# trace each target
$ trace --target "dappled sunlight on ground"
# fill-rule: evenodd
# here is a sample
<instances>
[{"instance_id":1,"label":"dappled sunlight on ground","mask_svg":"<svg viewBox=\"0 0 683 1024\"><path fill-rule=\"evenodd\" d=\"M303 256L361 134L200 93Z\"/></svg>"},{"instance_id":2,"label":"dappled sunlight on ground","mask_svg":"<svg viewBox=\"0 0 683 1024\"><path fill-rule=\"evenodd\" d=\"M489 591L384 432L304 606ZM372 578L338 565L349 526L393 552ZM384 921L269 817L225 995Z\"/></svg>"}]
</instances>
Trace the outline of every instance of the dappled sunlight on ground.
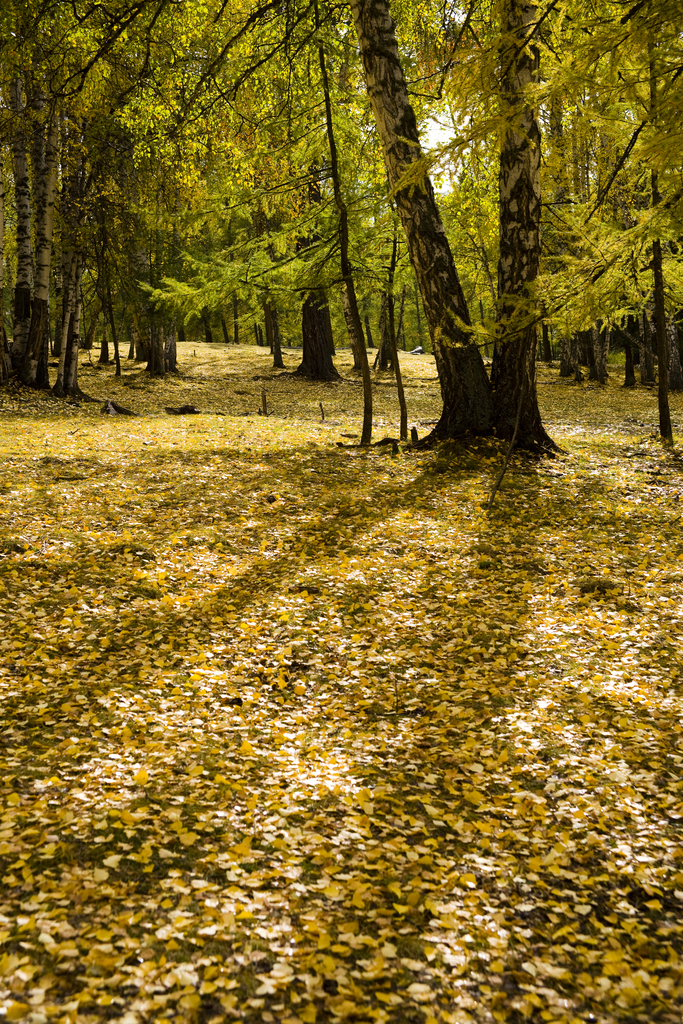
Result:
<instances>
[{"instance_id":1,"label":"dappled sunlight on ground","mask_svg":"<svg viewBox=\"0 0 683 1024\"><path fill-rule=\"evenodd\" d=\"M556 371L542 370L544 414L565 455L538 463L516 455L490 514L482 508L504 454L497 442L406 452L346 447L359 432L360 383L315 386L271 371L264 351L192 345L180 358L184 378L152 383L132 363L121 383L108 370L83 370L83 387L146 414L139 419L101 419L96 405L67 410L51 399L11 392L0 397L3 520L2 595L0 898L0 1004L9 1020L76 1022L178 1020L445 1022L680 1020L682 875L681 604L680 457L652 439L653 391L557 384ZM439 411L432 359L405 355L410 418L426 433ZM378 391L376 437L396 432L395 390L384 376ZM161 410L193 401L207 415L169 418ZM257 416L264 377L272 417Z\"/></svg>"}]
</instances>

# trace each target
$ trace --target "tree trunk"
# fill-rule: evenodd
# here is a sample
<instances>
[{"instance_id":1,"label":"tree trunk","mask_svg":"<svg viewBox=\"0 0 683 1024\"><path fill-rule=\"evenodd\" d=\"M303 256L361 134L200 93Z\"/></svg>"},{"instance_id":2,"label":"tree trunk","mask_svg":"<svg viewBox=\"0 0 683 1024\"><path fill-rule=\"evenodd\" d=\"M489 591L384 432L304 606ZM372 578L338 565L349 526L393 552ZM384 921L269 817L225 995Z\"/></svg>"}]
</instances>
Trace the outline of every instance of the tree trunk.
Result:
<instances>
[{"instance_id":1,"label":"tree trunk","mask_svg":"<svg viewBox=\"0 0 683 1024\"><path fill-rule=\"evenodd\" d=\"M67 307L63 325L60 358L57 379L52 392L59 397L80 395L78 383L78 353L80 341L80 324L82 304L81 289L83 262L80 252L72 250L70 254L70 260L65 289L67 296Z\"/></svg>"},{"instance_id":2,"label":"tree trunk","mask_svg":"<svg viewBox=\"0 0 683 1024\"><path fill-rule=\"evenodd\" d=\"M163 324L158 322L156 316L151 322L149 358L146 369L152 376L161 377L165 376L165 342Z\"/></svg>"},{"instance_id":3,"label":"tree trunk","mask_svg":"<svg viewBox=\"0 0 683 1024\"><path fill-rule=\"evenodd\" d=\"M668 385L670 393L683 390L683 374L681 368L680 354L678 344L678 339L676 327L673 318L667 317L667 337L669 361L668 364Z\"/></svg>"},{"instance_id":4,"label":"tree trunk","mask_svg":"<svg viewBox=\"0 0 683 1024\"><path fill-rule=\"evenodd\" d=\"M132 330L135 349L135 362L145 362L149 360L150 343L148 338L143 335L138 318L134 311Z\"/></svg>"},{"instance_id":5,"label":"tree trunk","mask_svg":"<svg viewBox=\"0 0 683 1024\"><path fill-rule=\"evenodd\" d=\"M279 327L279 321L277 309L269 299L264 304L264 314L267 338L273 358L273 367L284 369L284 364L281 349L281 339Z\"/></svg>"},{"instance_id":6,"label":"tree trunk","mask_svg":"<svg viewBox=\"0 0 683 1024\"><path fill-rule=\"evenodd\" d=\"M594 378L591 374L591 379L595 379L601 384L606 384L608 375L607 370L607 359L609 348L609 330L601 323L594 325L591 331L593 362L591 369L594 373Z\"/></svg>"},{"instance_id":7,"label":"tree trunk","mask_svg":"<svg viewBox=\"0 0 683 1024\"><path fill-rule=\"evenodd\" d=\"M45 381L45 373L39 373L39 364L47 364L47 352L43 353L46 342L49 350L49 290L58 154L58 119L53 115L48 123L46 133L42 126L36 129L33 162L35 246L35 271L34 294L26 346L21 364L17 364L20 378L26 386L49 388L49 380ZM34 105L40 111L43 101L40 95Z\"/></svg>"},{"instance_id":8,"label":"tree trunk","mask_svg":"<svg viewBox=\"0 0 683 1024\"><path fill-rule=\"evenodd\" d=\"M107 318L103 318L101 337L100 352L98 363L102 365L109 365L110 361L107 330Z\"/></svg>"},{"instance_id":9,"label":"tree trunk","mask_svg":"<svg viewBox=\"0 0 683 1024\"><path fill-rule=\"evenodd\" d=\"M103 320L103 328L108 314L111 329L114 349L116 369L115 374L116 377L121 377L121 368L119 346L111 292L111 287L108 268L107 269L106 278L107 294L106 311Z\"/></svg>"},{"instance_id":10,"label":"tree trunk","mask_svg":"<svg viewBox=\"0 0 683 1024\"><path fill-rule=\"evenodd\" d=\"M237 346L239 343L239 324L238 313L239 301L237 296L235 293L233 296L233 343Z\"/></svg>"},{"instance_id":11,"label":"tree trunk","mask_svg":"<svg viewBox=\"0 0 683 1024\"><path fill-rule=\"evenodd\" d=\"M640 369L641 383L646 384L654 383L655 378L654 367L654 355L653 351L651 326L647 309L644 308L639 326L639 332L641 336L640 353Z\"/></svg>"},{"instance_id":12,"label":"tree trunk","mask_svg":"<svg viewBox=\"0 0 683 1024\"><path fill-rule=\"evenodd\" d=\"M667 330L665 308L665 294L661 240L655 237L652 244L652 263L654 282L654 305L658 367L658 403L660 435L665 443L673 444L673 439L668 394L668 378L669 356L667 345ZM650 113L654 118L657 106L657 78L655 64L655 49L651 42L649 46L650 58ZM653 210L661 201L658 180L658 172L654 170L651 173L651 195Z\"/></svg>"},{"instance_id":13,"label":"tree trunk","mask_svg":"<svg viewBox=\"0 0 683 1024\"><path fill-rule=\"evenodd\" d=\"M367 342L367 348L370 349L374 348L369 315L367 312L364 316L364 320L365 330Z\"/></svg>"},{"instance_id":14,"label":"tree trunk","mask_svg":"<svg viewBox=\"0 0 683 1024\"><path fill-rule=\"evenodd\" d=\"M550 343L549 326L547 321L543 321L542 326L543 361L548 364L552 364L552 352Z\"/></svg>"},{"instance_id":15,"label":"tree trunk","mask_svg":"<svg viewBox=\"0 0 683 1024\"><path fill-rule=\"evenodd\" d=\"M402 340L402 347L405 352L406 348L404 322L405 301L407 286L403 285L401 292L399 311L398 325L396 329L396 343L397 349Z\"/></svg>"},{"instance_id":16,"label":"tree trunk","mask_svg":"<svg viewBox=\"0 0 683 1024\"><path fill-rule=\"evenodd\" d=\"M634 387L636 383L634 368L632 347L630 339L625 336L624 344L625 356L625 372L624 387Z\"/></svg>"},{"instance_id":17,"label":"tree trunk","mask_svg":"<svg viewBox=\"0 0 683 1024\"><path fill-rule=\"evenodd\" d=\"M389 284L390 289L388 295L388 327L389 351L396 378L400 413L400 440L407 440L407 407L398 357L395 324L395 308L393 290L393 281L397 252L397 236L394 232L391 266L391 276Z\"/></svg>"},{"instance_id":18,"label":"tree trunk","mask_svg":"<svg viewBox=\"0 0 683 1024\"><path fill-rule=\"evenodd\" d=\"M386 371L389 367L390 363L390 352L391 348L388 336L389 302L389 293L383 292L381 298L379 329L380 341L373 365L373 369L382 371Z\"/></svg>"},{"instance_id":19,"label":"tree trunk","mask_svg":"<svg viewBox=\"0 0 683 1024\"><path fill-rule=\"evenodd\" d=\"M14 371L20 372L26 352L30 327L32 278L31 211L26 139L24 130L25 110L21 78L14 78L10 86L10 102L15 124L12 136L13 167L15 188L17 268L14 293L13 320L12 363Z\"/></svg>"},{"instance_id":20,"label":"tree trunk","mask_svg":"<svg viewBox=\"0 0 683 1024\"><path fill-rule=\"evenodd\" d=\"M102 310L102 305L99 299L98 299L93 310L90 322L85 339L81 346L83 350L90 351L93 347L95 335L99 324L100 314Z\"/></svg>"},{"instance_id":21,"label":"tree trunk","mask_svg":"<svg viewBox=\"0 0 683 1024\"><path fill-rule=\"evenodd\" d=\"M581 365L587 366L589 371L588 376L589 380L597 380L597 370L595 354L595 342L594 329L591 328L587 330L578 332L578 345L580 356L579 361Z\"/></svg>"},{"instance_id":22,"label":"tree trunk","mask_svg":"<svg viewBox=\"0 0 683 1024\"><path fill-rule=\"evenodd\" d=\"M302 334L303 346L302 361L294 374L311 380L326 381L339 380L340 376L334 365L330 352L325 319L325 303L320 294L308 293L302 308Z\"/></svg>"},{"instance_id":23,"label":"tree trunk","mask_svg":"<svg viewBox=\"0 0 683 1024\"><path fill-rule=\"evenodd\" d=\"M574 376L575 368L572 359L572 340L570 335L564 334L561 339L560 346L560 369L559 374L561 378L568 378Z\"/></svg>"},{"instance_id":24,"label":"tree trunk","mask_svg":"<svg viewBox=\"0 0 683 1024\"><path fill-rule=\"evenodd\" d=\"M491 374L493 390L493 420L498 437L510 439L516 434L518 445L532 448L553 446L541 422L537 399L535 366L537 317L533 290L540 262L541 164L540 133L536 114L527 97L538 80L539 50L531 41L537 10L534 3L520 0L505 0L502 30L500 108L505 121L499 160L499 219L500 253L498 272L497 334Z\"/></svg>"},{"instance_id":25,"label":"tree trunk","mask_svg":"<svg viewBox=\"0 0 683 1024\"><path fill-rule=\"evenodd\" d=\"M202 310L201 317L203 323L206 343L211 345L213 342L213 338L208 308L204 307Z\"/></svg>"},{"instance_id":26,"label":"tree trunk","mask_svg":"<svg viewBox=\"0 0 683 1024\"><path fill-rule=\"evenodd\" d=\"M67 284L70 266L71 254L63 238L62 240L59 269L59 278L57 290L58 302L54 338L54 355L58 357L61 355L61 348L64 335L64 322L67 315L68 295L68 288Z\"/></svg>"},{"instance_id":27,"label":"tree trunk","mask_svg":"<svg viewBox=\"0 0 683 1024\"><path fill-rule=\"evenodd\" d=\"M56 347L59 339L61 339L61 321L63 313L62 292L62 268L61 245L58 259L53 252L53 274L55 305L55 310L54 331L50 341L50 353L54 355L58 354Z\"/></svg>"},{"instance_id":28,"label":"tree trunk","mask_svg":"<svg viewBox=\"0 0 683 1024\"><path fill-rule=\"evenodd\" d=\"M72 249L63 251L63 300L62 333L59 343L59 358L57 376L52 392L59 397L63 397L67 394L66 387L69 350L68 347L73 336L73 319L76 303L76 282L78 258L76 252Z\"/></svg>"},{"instance_id":29,"label":"tree trunk","mask_svg":"<svg viewBox=\"0 0 683 1024\"><path fill-rule=\"evenodd\" d=\"M422 157L416 121L399 57L394 24L389 12L388 0L350 0L370 99L381 142L390 185L406 236L411 260L422 298L441 385L443 411L434 432L437 438L453 437L470 431L478 434L489 431L492 421L491 389L478 347L472 343L469 314L429 177L425 174L409 185L400 183L405 171Z\"/></svg>"},{"instance_id":30,"label":"tree trunk","mask_svg":"<svg viewBox=\"0 0 683 1024\"><path fill-rule=\"evenodd\" d=\"M82 313L82 277L84 266L83 254L79 253L76 264L75 295L75 304L70 327L70 341L67 347L67 354L65 380L65 391L68 396L77 397L81 394L78 382L78 355L80 347L80 328Z\"/></svg>"},{"instance_id":31,"label":"tree trunk","mask_svg":"<svg viewBox=\"0 0 683 1024\"><path fill-rule=\"evenodd\" d=\"M172 325L166 336L164 350L165 348L165 363L167 371L173 373L177 373L177 358L176 335L175 325Z\"/></svg>"},{"instance_id":32,"label":"tree trunk","mask_svg":"<svg viewBox=\"0 0 683 1024\"><path fill-rule=\"evenodd\" d=\"M0 167L0 382L6 381L11 373L11 358L4 328L4 239L5 229L4 206L4 183L1 164Z\"/></svg>"}]
</instances>

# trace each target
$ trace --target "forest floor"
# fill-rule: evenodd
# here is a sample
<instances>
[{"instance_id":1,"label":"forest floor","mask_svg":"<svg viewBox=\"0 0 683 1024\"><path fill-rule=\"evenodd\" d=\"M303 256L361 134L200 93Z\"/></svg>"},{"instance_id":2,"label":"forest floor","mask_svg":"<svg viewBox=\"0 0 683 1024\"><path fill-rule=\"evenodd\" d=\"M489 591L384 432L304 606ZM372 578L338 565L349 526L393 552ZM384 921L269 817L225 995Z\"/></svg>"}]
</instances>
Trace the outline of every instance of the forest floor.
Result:
<instances>
[{"instance_id":1,"label":"forest floor","mask_svg":"<svg viewBox=\"0 0 683 1024\"><path fill-rule=\"evenodd\" d=\"M273 372L265 350L187 345L179 354L181 377L153 382L131 363L117 383L112 368L81 367L83 389L146 414L139 419L100 417L99 405L74 407L15 389L0 393L2 538L0 600L0 1016L33 1024L113 1021L380 1022L680 1022L683 1011L682 449L664 450L655 438L656 392L646 387L624 392L617 370L606 387L559 382L556 369L541 368L539 389L545 422L565 454L537 462L515 455L491 513L483 508L504 453L496 443L422 451L351 448L359 431L361 391L342 352L343 383L317 386ZM440 411L433 359L404 355L410 418L424 434ZM376 438L396 432L396 391L385 376L377 387ZM206 415L173 418L163 407L194 402ZM683 435L683 397L671 396L675 434ZM264 385L272 416L256 416ZM291 369L301 354L284 352Z\"/></svg>"}]
</instances>

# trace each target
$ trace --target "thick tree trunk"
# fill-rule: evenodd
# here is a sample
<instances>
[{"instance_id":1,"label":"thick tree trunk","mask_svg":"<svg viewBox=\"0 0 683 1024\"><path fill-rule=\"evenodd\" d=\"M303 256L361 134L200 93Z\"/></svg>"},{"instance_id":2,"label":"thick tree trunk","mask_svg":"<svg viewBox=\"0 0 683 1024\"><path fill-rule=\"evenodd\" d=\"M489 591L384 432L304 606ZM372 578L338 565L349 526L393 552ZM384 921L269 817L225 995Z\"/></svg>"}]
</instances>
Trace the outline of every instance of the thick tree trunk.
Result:
<instances>
[{"instance_id":1,"label":"thick tree trunk","mask_svg":"<svg viewBox=\"0 0 683 1024\"><path fill-rule=\"evenodd\" d=\"M472 343L469 314L429 177L425 174L409 184L401 184L404 172L422 157L416 121L399 57L394 24L389 12L388 0L350 0L369 94L381 142L390 185L406 236L410 256L422 298L441 385L443 410L435 431L436 437L453 437L467 432L482 433L490 430L492 419L491 389L478 347Z\"/></svg>"},{"instance_id":2,"label":"thick tree trunk","mask_svg":"<svg viewBox=\"0 0 683 1024\"><path fill-rule=\"evenodd\" d=\"M149 356L151 346L149 338L145 336L141 328L137 314L133 311L133 319L132 330L135 352L135 362L142 362L149 361L150 355Z\"/></svg>"},{"instance_id":3,"label":"thick tree trunk","mask_svg":"<svg viewBox=\"0 0 683 1024\"><path fill-rule=\"evenodd\" d=\"M109 365L110 361L107 328L107 321L104 317L102 325L100 349L100 353L98 361L99 365Z\"/></svg>"},{"instance_id":4,"label":"thick tree trunk","mask_svg":"<svg viewBox=\"0 0 683 1024\"><path fill-rule=\"evenodd\" d=\"M233 296L233 343L238 346L239 343L239 301L237 296L235 293Z\"/></svg>"},{"instance_id":5,"label":"thick tree trunk","mask_svg":"<svg viewBox=\"0 0 683 1024\"><path fill-rule=\"evenodd\" d=\"M163 324L155 318L151 322L149 356L146 369L152 376L161 377L165 376L165 344Z\"/></svg>"},{"instance_id":6,"label":"thick tree trunk","mask_svg":"<svg viewBox=\"0 0 683 1024\"><path fill-rule=\"evenodd\" d=\"M34 295L26 346L21 364L17 364L19 375L23 383L32 387L49 387L49 381L45 381L45 374L39 371L39 364L47 364L47 352L43 352L45 345L49 350L49 290L58 152L58 119L53 115L48 124L45 135L42 125L37 129L33 155L33 167L35 243L35 270ZM42 108L42 97L34 104L38 109Z\"/></svg>"},{"instance_id":7,"label":"thick tree trunk","mask_svg":"<svg viewBox=\"0 0 683 1024\"><path fill-rule=\"evenodd\" d=\"M536 114L528 99L529 93L538 80L539 50L531 41L537 12L535 4L521 0L505 0L502 26L500 106L506 125L501 143L499 167L499 236L497 336L491 374L493 393L493 419L498 437L510 439L516 434L517 444L526 447L553 446L542 424L537 400L535 367L537 314L533 290L540 262L541 166L540 133Z\"/></svg>"},{"instance_id":8,"label":"thick tree trunk","mask_svg":"<svg viewBox=\"0 0 683 1024\"><path fill-rule=\"evenodd\" d=\"M221 312L220 318L223 337L224 342L227 346L230 342L227 325L224 315Z\"/></svg>"},{"instance_id":9,"label":"thick tree trunk","mask_svg":"<svg viewBox=\"0 0 683 1024\"><path fill-rule=\"evenodd\" d=\"M326 381L339 380L340 376L333 363L329 348L325 318L325 302L318 295L311 293L305 299L302 309L302 334L303 346L302 361L294 374L313 380Z\"/></svg>"},{"instance_id":10,"label":"thick tree trunk","mask_svg":"<svg viewBox=\"0 0 683 1024\"><path fill-rule=\"evenodd\" d=\"M29 334L31 313L32 269L31 225L31 211L26 139L24 129L25 110L21 78L14 78L10 86L10 101L14 123L12 139L13 168L15 189L17 268L14 293L13 320L12 363L14 371L20 372L25 356Z\"/></svg>"},{"instance_id":11,"label":"thick tree trunk","mask_svg":"<svg viewBox=\"0 0 683 1024\"><path fill-rule=\"evenodd\" d=\"M561 378L568 378L574 375L575 369L572 358L572 340L571 336L564 334L561 339L560 346L560 369L559 374Z\"/></svg>"}]
</instances>

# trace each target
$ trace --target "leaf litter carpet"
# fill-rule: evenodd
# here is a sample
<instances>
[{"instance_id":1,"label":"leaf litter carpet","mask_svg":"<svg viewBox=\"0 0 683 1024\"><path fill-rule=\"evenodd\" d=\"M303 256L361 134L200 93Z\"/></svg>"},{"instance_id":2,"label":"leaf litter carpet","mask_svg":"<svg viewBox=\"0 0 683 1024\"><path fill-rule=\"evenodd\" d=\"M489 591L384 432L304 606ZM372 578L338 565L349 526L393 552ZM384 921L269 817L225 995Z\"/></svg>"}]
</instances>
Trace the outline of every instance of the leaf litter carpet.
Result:
<instances>
[{"instance_id":1,"label":"leaf litter carpet","mask_svg":"<svg viewBox=\"0 0 683 1024\"><path fill-rule=\"evenodd\" d=\"M504 454L496 445L391 454L389 446L365 452L336 444L358 431L360 388L347 376L345 384L316 386L271 373L263 351L197 348L181 353L182 379L154 383L130 363L118 384L109 370L81 369L85 389L146 413L139 419L101 419L97 406L68 407L44 397L9 391L0 397L2 616L0 694L0 1014L8 1020L71 1022L222 1021L274 1022L681 1021L683 907L681 691L681 456L662 449L650 434L656 413L653 391L622 392L615 377L605 390L557 383L556 371L542 370L541 397L547 424L567 454L538 464L516 456L490 514L481 509ZM425 422L439 413L432 359L404 357L411 420ZM395 393L387 377L377 385L376 437L396 431ZM161 410L182 400L225 416L166 417ZM255 416L264 384L273 416ZM674 421L680 432L681 398L673 397Z\"/></svg>"}]
</instances>

